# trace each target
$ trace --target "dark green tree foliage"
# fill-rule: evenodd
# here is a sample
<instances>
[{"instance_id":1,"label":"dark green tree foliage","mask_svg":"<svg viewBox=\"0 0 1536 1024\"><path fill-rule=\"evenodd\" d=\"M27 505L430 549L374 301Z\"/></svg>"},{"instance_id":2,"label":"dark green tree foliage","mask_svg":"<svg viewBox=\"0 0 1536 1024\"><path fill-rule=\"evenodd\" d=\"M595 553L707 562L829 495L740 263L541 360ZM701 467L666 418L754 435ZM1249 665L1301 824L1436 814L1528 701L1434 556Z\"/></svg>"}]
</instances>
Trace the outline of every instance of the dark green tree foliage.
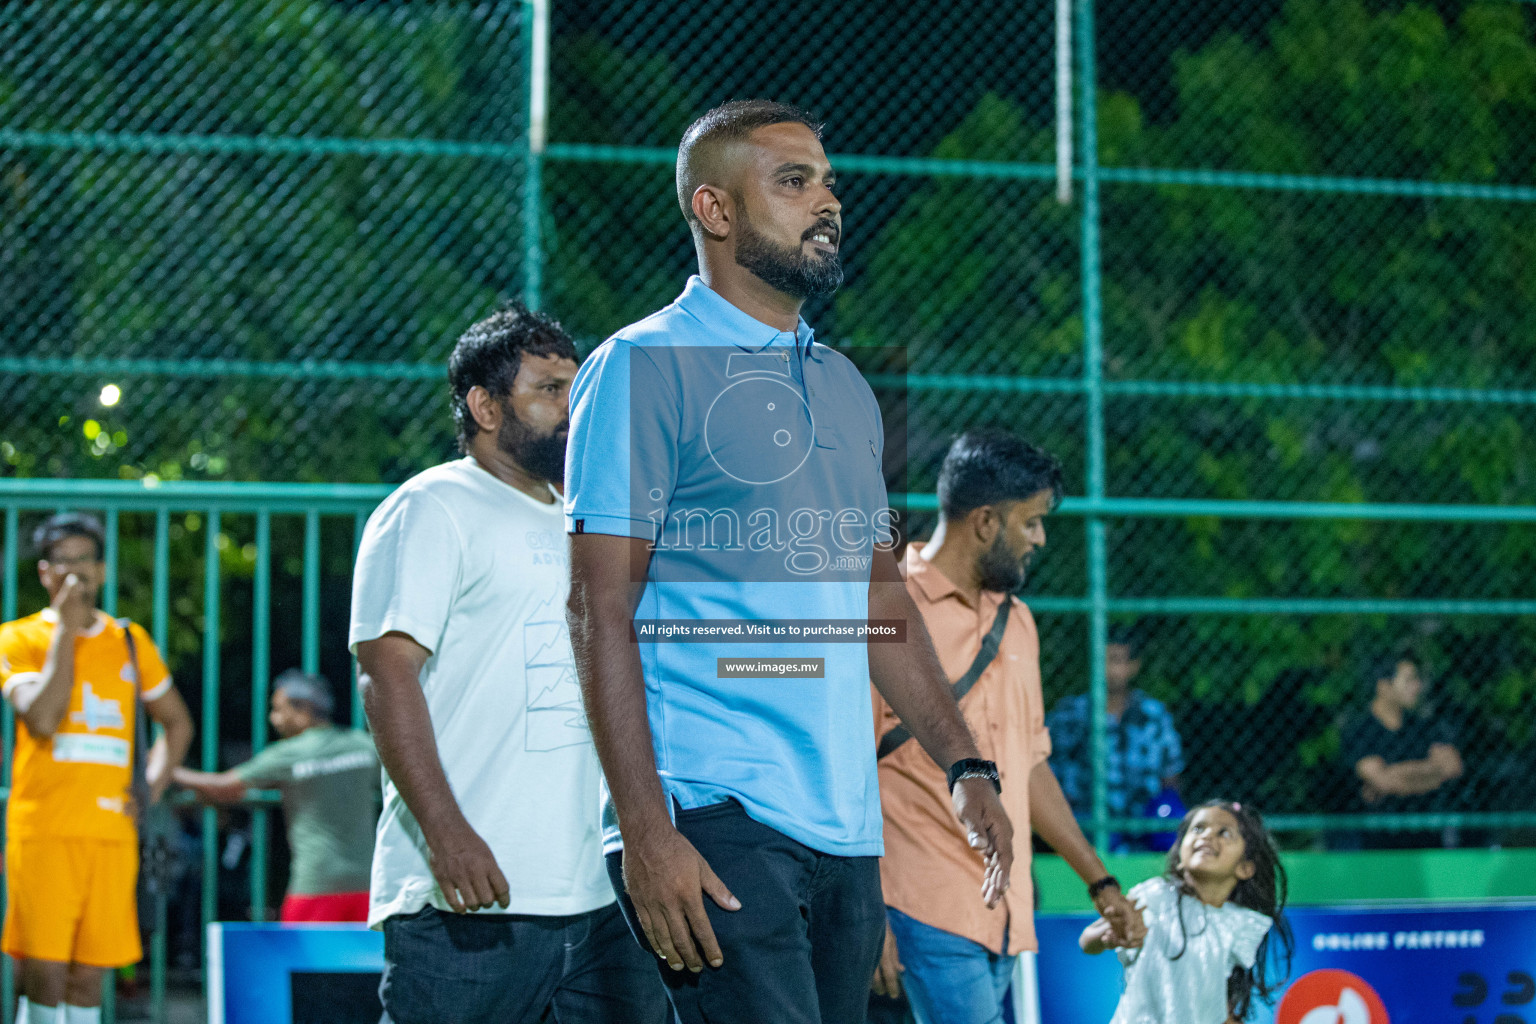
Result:
<instances>
[{"instance_id":1,"label":"dark green tree foliage","mask_svg":"<svg viewBox=\"0 0 1536 1024\"><path fill-rule=\"evenodd\" d=\"M547 164L545 187L547 201L546 236L550 240L548 306L568 329L590 346L622 326L642 318L676 298L694 251L675 198L673 164L555 163ZM555 41L553 60L565 71L553 79L549 119L560 141L621 139L641 108L661 136L678 140L700 107L699 97L678 84L673 67L659 55L637 59L595 35L584 33Z\"/></svg>"},{"instance_id":2,"label":"dark green tree foliage","mask_svg":"<svg viewBox=\"0 0 1536 1024\"><path fill-rule=\"evenodd\" d=\"M0 148L0 358L237 360L190 379L119 368L102 376L0 374L0 472L18 475L396 481L453 453L440 367L457 333L523 285L523 76L519 5L125 2L11 4L0 18L0 123L13 132L55 133ZM1511 2L1352 0L1100 5L1099 161L1113 171L1101 185L1103 371L1108 381L1536 389L1536 202L1373 191L1359 179L1536 185L1536 8ZM1463 721L1476 803L1536 806L1517 766L1535 742L1536 628L1527 618L1167 615L1151 618L1146 685L1176 705L1191 744L1191 796L1219 789L1281 811L1347 806L1336 764L1337 716L1365 697L1364 661L1408 637L1429 654L1439 708ZM1080 378L1083 325L1081 218L1042 177L844 175L849 283L830 306L810 311L821 338L852 347L905 346L913 373ZM1113 495L1498 504L1536 503L1536 404L1114 393L1106 402L1108 492ZM1530 598L1536 531L1524 526L1199 520L1111 523L1111 592L1120 596ZM707 104L778 81L770 24L662 4L651 18L572 0L554 40L551 118L556 141L661 145ZM588 344L671 299L693 261L664 158L639 163L547 161L544 178L545 302ZM951 159L1049 164L1055 145L1040 88L962 88L952 110L919 118L889 96L902 82L833 79L835 96L775 95L856 112L829 140ZM951 433L974 424L1010 425L1060 453L1080 494L1085 402L1070 386L1037 391L957 390L932 380L908 393L909 489L927 492ZM923 46L882 36L857 3L826 25L861 69L881 66L868 49L889 46L921 95L944 92ZM1042 613L1048 697L1079 690L1087 674L1082 616ZM1058 518L1031 593L1080 596L1085 586L1082 524ZM1336 178L1323 189L1243 180L1216 187L1115 180L1114 170L1186 168ZM1037 48L1011 78L1049 79L1045 20L998 20ZM196 594L201 524L179 522L177 594ZM226 572L248 580L250 521L227 520ZM147 550L125 543L125 600L147 600ZM328 585L343 593L350 537L336 523ZM179 652L195 647L198 606L177 604ZM324 363L332 369L263 377L243 365ZM703 39L762 59L700 59ZM237 679L245 627L237 615L227 637ZM365 370L383 363L433 367L379 379ZM974 45L946 20L933 46ZM122 404L103 409L96 396L107 381L123 387ZM291 566L278 565L278 590L291 601ZM294 139L275 153L253 137ZM819 46L795 59L837 61Z\"/></svg>"},{"instance_id":3,"label":"dark green tree foliage","mask_svg":"<svg viewBox=\"0 0 1536 1024\"><path fill-rule=\"evenodd\" d=\"M1105 183L1102 187L1104 371L1108 380L1376 384L1529 389L1536 380L1536 203L1309 190ZM1354 178L1533 183L1536 52L1531 15L1510 4L1473 4L1449 21L1430 8L1339 0L1293 0L1260 38L1225 35L1173 58L1173 104L1150 120L1133 94L1100 93L1100 161L1111 167L1195 168ZM1339 714L1364 704L1371 659L1407 640L1429 655L1436 712L1461 720L1471 772L1464 796L1482 805L1531 806L1510 751L1529 748L1536 632L1529 620L1485 617L1287 616L1155 616L1145 685L1180 710L1191 746L1194 795L1242 790L1276 810L1347 809L1349 783L1336 764ZM1109 494L1337 501L1529 504L1536 500L1536 463L1528 457L1536 421L1530 405L1112 396L1106 407ZM1048 375L1081 373L1079 210L1061 207L1045 186L938 179L906 202L837 306L839 329L855 343L902 337L920 371ZM1342 522L1252 523L1204 520L1111 523L1111 593L1123 596L1525 598L1536 565L1536 530L1526 527ZM945 434L979 421L1015 426L1061 452L1073 469L1083 464L1083 402L1054 395L968 396L915 391L913 417L929 434L913 438L915 489L930 489ZM1042 160L1052 141L1011 103L988 96L934 153L948 158ZM1078 690L1087 671L1080 620L1045 616L1048 696ZM1079 530L1063 522L1033 591L1081 593Z\"/></svg>"},{"instance_id":4,"label":"dark green tree foliage","mask_svg":"<svg viewBox=\"0 0 1536 1024\"><path fill-rule=\"evenodd\" d=\"M0 123L17 132L77 133L59 147L48 136L0 151L0 357L229 361L242 363L437 364L426 378L325 377L305 370L269 375L204 362L206 377L135 373L133 364L104 374L0 375L0 472L28 475L346 481L398 480L453 453L442 361L466 322L495 308L521 237L519 138L524 87L516 5L345 5L309 2L17 4L0 13L0 50L15 58L0 66ZM229 516L221 523L220 564L226 580L222 644L226 739L247 735L253 517ZM205 518L192 514L173 517L170 652L184 691L199 704ZM298 663L300 560L290 554L274 559L273 668ZM148 621L151 568L148 516L123 517L122 611ZM324 605L345 610L352 544L350 522L326 522ZM345 614L324 616L322 668L346 691ZM277 552L300 552L302 523L277 516L272 527ZM121 385L122 403L104 409L97 396L107 381ZM22 608L35 609L42 595L23 570ZM254 144L256 137L291 140L277 151ZM82 144L84 133L115 134Z\"/></svg>"},{"instance_id":5,"label":"dark green tree foliage","mask_svg":"<svg viewBox=\"0 0 1536 1024\"><path fill-rule=\"evenodd\" d=\"M148 3L16 5L0 21L0 46L21 59L0 70L0 123L19 131L123 134L150 147L33 145L0 154L5 243L0 262L0 303L9 325L0 354L60 358L439 363L470 315L493 310L521 232L518 146L523 90L518 9L312 3ZM218 476L252 479L394 479L449 449L441 411L440 382L254 378L217 373L167 387L162 377L4 379L4 391L27 411L4 461L29 474ZM103 380L121 382L126 400L101 416L110 445L80 435ZM252 144L256 136L295 140L277 153Z\"/></svg>"}]
</instances>

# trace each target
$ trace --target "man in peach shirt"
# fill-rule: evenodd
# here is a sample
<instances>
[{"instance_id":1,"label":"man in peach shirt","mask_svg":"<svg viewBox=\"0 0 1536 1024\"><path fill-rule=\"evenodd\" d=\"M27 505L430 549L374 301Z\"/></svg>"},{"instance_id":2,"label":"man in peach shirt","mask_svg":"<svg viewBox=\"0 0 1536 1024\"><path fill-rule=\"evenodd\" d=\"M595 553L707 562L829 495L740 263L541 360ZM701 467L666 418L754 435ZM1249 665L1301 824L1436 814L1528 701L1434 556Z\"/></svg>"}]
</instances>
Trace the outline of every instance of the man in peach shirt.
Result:
<instances>
[{"instance_id":1,"label":"man in peach shirt","mask_svg":"<svg viewBox=\"0 0 1536 1024\"><path fill-rule=\"evenodd\" d=\"M949 679L974 681L959 703L984 758L996 762L1003 804L1013 822L1027 822L1082 878L1096 907L1126 944L1138 945L1145 930L1140 918L1079 828L1049 764L1050 743L1041 696L1038 635L1031 613L1012 593L1022 585L1032 554L1046 543L1043 520L1061 499L1061 466L1052 456L1007 433L979 430L960 436L948 450L939 479L940 521L930 542L909 545L902 567L909 592L921 612ZM875 992L896 995L900 970L918 1024L993 1024L1002 1020L1002 1005L1018 952L1036 949L1028 842L1018 843L1014 883L996 908L989 910L980 897L985 865L952 815L945 774L910 739L892 748L900 722L877 692L874 698L885 846L880 875L889 918L885 955L872 983ZM986 641L996 627L1001 640Z\"/></svg>"}]
</instances>

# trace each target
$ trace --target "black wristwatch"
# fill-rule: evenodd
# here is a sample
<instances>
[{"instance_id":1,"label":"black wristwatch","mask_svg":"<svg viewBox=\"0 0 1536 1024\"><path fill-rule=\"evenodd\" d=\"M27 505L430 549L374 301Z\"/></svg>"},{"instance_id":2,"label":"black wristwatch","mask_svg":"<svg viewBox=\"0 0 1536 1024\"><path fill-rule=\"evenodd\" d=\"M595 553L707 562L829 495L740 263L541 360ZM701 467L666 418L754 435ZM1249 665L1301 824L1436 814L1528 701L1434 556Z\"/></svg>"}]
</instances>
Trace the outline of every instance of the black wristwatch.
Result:
<instances>
[{"instance_id":1,"label":"black wristwatch","mask_svg":"<svg viewBox=\"0 0 1536 1024\"><path fill-rule=\"evenodd\" d=\"M990 781L999 794L1001 793L1000 775L994 762L978 758L966 758L957 761L948 768L947 777L949 791L952 793L956 784L963 779L980 778Z\"/></svg>"},{"instance_id":2,"label":"black wristwatch","mask_svg":"<svg viewBox=\"0 0 1536 1024\"><path fill-rule=\"evenodd\" d=\"M1112 875L1107 875L1088 885L1088 895L1091 900L1095 899L1100 892L1108 888L1112 887L1116 889L1120 889L1120 884L1117 878Z\"/></svg>"}]
</instances>

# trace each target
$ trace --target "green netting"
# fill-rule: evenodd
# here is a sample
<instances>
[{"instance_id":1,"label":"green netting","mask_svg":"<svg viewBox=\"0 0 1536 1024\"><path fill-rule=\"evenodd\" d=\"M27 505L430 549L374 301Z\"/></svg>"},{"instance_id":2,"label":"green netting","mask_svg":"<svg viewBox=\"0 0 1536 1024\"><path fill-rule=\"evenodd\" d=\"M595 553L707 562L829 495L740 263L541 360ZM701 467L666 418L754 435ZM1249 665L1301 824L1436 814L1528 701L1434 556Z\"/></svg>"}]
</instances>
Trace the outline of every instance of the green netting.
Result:
<instances>
[{"instance_id":1,"label":"green netting","mask_svg":"<svg viewBox=\"0 0 1536 1024\"><path fill-rule=\"evenodd\" d=\"M901 346L908 354L908 488L929 492L948 437L963 426L1007 425L1059 453L1072 495L1507 506L1536 501L1536 5L1458 0L1074 0L1073 201L1058 201L1054 3L969 4L550 0L548 148L529 157L531 8L521 3L141 2L7 4L0 15L0 398L0 472L23 476L393 482L452 454L441 363L460 330L526 285L589 346L676 295L694 259L671 189L671 149L691 118L722 99L768 94L823 114L845 201L847 285L806 312L823 339L844 346ZM1090 679L1091 598L1101 586L1112 622L1140 620L1149 642L1142 684L1172 706L1189 742L1188 797L1226 791L1286 813L1352 810L1352 783L1337 763L1340 720L1363 704L1369 660L1407 639L1427 653L1436 710L1460 726L1469 773L1448 804L1462 810L1536 810L1523 773L1536 694L1536 619L1476 601L1531 601L1536 528L1528 523L1381 522L1228 518L1204 516L1104 519L1106 563L1097 568L1085 521L1062 516L1029 593L1038 598L1049 700L1084 690Z\"/></svg>"}]
</instances>

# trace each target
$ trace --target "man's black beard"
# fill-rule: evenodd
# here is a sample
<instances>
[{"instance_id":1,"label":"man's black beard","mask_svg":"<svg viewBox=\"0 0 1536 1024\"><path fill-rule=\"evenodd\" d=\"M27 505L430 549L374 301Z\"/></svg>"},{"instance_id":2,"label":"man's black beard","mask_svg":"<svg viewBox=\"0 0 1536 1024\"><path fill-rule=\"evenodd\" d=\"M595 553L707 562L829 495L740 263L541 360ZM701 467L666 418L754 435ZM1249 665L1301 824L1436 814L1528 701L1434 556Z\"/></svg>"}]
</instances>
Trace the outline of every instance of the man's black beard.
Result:
<instances>
[{"instance_id":1,"label":"man's black beard","mask_svg":"<svg viewBox=\"0 0 1536 1024\"><path fill-rule=\"evenodd\" d=\"M553 434L537 435L515 415L509 401L503 405L504 416L497 438L498 448L524 470L544 481L559 485L563 483L569 424L564 422Z\"/></svg>"},{"instance_id":2,"label":"man's black beard","mask_svg":"<svg viewBox=\"0 0 1536 1024\"><path fill-rule=\"evenodd\" d=\"M735 252L735 261L776 290L801 300L834 294L842 282L843 271L837 252L805 254L800 245L780 246L763 234L756 231L742 211L738 225L739 236ZM812 233L827 226L831 222L825 222L812 229Z\"/></svg>"},{"instance_id":3,"label":"man's black beard","mask_svg":"<svg viewBox=\"0 0 1536 1024\"><path fill-rule=\"evenodd\" d=\"M1010 594L1018 590L1025 582L1030 556L1018 560L1007 548L1003 537L1000 533L992 545L981 557L978 564L979 583L983 590Z\"/></svg>"}]
</instances>

